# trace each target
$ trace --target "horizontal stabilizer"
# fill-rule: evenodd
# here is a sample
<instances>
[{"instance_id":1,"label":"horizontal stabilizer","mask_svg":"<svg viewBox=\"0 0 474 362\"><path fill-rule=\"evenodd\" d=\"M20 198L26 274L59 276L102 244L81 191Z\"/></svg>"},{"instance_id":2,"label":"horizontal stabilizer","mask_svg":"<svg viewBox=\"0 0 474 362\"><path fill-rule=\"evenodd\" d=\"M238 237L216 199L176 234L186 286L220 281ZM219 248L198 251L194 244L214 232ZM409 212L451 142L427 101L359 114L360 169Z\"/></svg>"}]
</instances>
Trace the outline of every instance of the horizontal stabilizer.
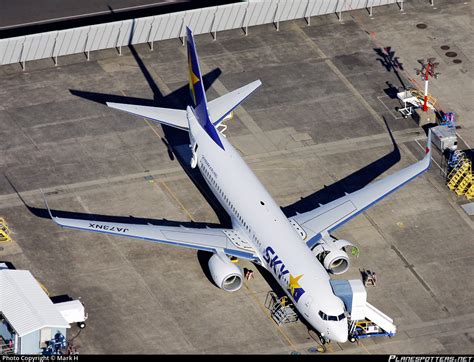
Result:
<instances>
[{"instance_id":1,"label":"horizontal stabilizer","mask_svg":"<svg viewBox=\"0 0 474 362\"><path fill-rule=\"evenodd\" d=\"M134 105L130 104L116 103L107 102L107 106L116 109L138 116L173 127L178 128L184 130L188 130L188 123L186 113L186 111L173 109L155 107Z\"/></svg>"},{"instance_id":2,"label":"horizontal stabilizer","mask_svg":"<svg viewBox=\"0 0 474 362\"><path fill-rule=\"evenodd\" d=\"M262 84L260 80L257 80L253 82L240 88L226 94L212 101L208 102L208 108L212 122L216 126L234 109L242 102Z\"/></svg>"}]
</instances>

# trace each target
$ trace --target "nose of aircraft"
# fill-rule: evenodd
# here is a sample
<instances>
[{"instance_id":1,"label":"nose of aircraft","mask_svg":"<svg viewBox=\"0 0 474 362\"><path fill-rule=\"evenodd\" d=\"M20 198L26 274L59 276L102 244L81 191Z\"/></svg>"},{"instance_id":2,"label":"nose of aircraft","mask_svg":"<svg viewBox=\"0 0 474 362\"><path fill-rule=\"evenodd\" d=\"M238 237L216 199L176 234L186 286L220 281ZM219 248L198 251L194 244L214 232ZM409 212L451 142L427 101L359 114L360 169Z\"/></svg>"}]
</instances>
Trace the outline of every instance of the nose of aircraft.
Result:
<instances>
[{"instance_id":1,"label":"nose of aircraft","mask_svg":"<svg viewBox=\"0 0 474 362\"><path fill-rule=\"evenodd\" d=\"M347 332L345 333L338 333L334 334L334 332L330 338L330 339L336 342L343 343L347 342L348 338L348 336Z\"/></svg>"},{"instance_id":2,"label":"nose of aircraft","mask_svg":"<svg viewBox=\"0 0 474 362\"><path fill-rule=\"evenodd\" d=\"M348 331L347 320L345 319L343 320L333 324L328 331L328 338L336 342L343 343L347 342L348 338Z\"/></svg>"}]
</instances>

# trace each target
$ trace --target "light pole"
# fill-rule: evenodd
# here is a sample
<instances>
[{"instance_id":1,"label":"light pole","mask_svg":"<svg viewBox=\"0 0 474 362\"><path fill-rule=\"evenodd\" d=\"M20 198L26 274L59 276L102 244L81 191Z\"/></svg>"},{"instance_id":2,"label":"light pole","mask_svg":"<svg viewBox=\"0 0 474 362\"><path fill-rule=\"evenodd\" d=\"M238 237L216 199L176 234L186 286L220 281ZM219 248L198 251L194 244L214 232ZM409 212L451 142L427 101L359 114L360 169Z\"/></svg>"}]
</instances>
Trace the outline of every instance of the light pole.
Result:
<instances>
[{"instance_id":1,"label":"light pole","mask_svg":"<svg viewBox=\"0 0 474 362\"><path fill-rule=\"evenodd\" d=\"M424 95L423 112L427 112L428 110L427 102L428 98L428 84L429 76L433 77L437 79L440 74L435 72L435 68L440 64L438 63L434 63L435 58L429 58L426 60L422 59L418 60L422 67L421 69L415 69L417 75L421 75L421 78L425 80L424 91Z\"/></svg>"}]
</instances>

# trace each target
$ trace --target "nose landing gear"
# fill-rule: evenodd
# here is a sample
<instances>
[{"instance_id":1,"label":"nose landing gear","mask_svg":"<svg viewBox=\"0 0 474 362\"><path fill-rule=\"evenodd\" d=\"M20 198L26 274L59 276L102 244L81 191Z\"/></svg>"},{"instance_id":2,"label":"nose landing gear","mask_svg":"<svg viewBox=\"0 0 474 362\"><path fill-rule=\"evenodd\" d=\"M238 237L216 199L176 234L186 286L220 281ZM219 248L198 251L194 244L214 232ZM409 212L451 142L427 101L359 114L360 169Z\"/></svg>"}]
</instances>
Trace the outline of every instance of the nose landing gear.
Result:
<instances>
[{"instance_id":1,"label":"nose landing gear","mask_svg":"<svg viewBox=\"0 0 474 362\"><path fill-rule=\"evenodd\" d=\"M309 336L319 345L316 347L316 351L321 353L325 353L327 350L327 346L330 342L328 338L322 333L320 333L312 329L308 329L308 332Z\"/></svg>"}]
</instances>

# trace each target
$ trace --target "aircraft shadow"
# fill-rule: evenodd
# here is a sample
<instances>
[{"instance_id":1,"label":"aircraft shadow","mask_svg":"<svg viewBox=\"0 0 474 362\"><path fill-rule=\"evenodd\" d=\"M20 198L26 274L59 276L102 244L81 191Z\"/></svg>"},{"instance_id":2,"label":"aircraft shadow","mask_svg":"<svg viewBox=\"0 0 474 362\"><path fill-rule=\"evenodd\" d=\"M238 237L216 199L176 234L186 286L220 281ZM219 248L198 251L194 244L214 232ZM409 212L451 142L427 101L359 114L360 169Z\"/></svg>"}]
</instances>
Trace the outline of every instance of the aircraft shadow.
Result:
<instances>
[{"instance_id":1,"label":"aircraft shadow","mask_svg":"<svg viewBox=\"0 0 474 362\"><path fill-rule=\"evenodd\" d=\"M103 104L107 102L112 102L141 105L146 106L157 106L166 108L185 109L191 102L188 85L184 86L165 96L160 90L146 66L133 45L129 46L130 51L141 71L145 79L153 93L153 99L146 99L133 97L99 93L76 90L70 90L71 94L92 101ZM217 215L221 226L226 228L231 227L231 222L227 213L207 185L199 170L190 168L190 162L192 155L189 145L190 142L188 132L164 125L160 124L165 136L162 140L168 148L168 153L171 160L176 159L191 180L201 193ZM217 68L203 76L203 84L206 91L220 75L222 70Z\"/></svg>"},{"instance_id":2,"label":"aircraft shadow","mask_svg":"<svg viewBox=\"0 0 474 362\"><path fill-rule=\"evenodd\" d=\"M166 219L157 219L141 218L130 216L112 216L99 214L68 211L58 210L50 208L52 214L56 217L77 219L94 221L118 223L125 223L139 225L147 225L149 224L159 226L180 226L196 228L221 228L221 224L212 223L196 222L192 221L188 222L170 220ZM47 208L40 208L29 205L24 199L6 175L4 175L7 181L16 193L20 200L30 213L37 217L51 220L51 217Z\"/></svg>"},{"instance_id":3,"label":"aircraft shadow","mask_svg":"<svg viewBox=\"0 0 474 362\"><path fill-rule=\"evenodd\" d=\"M301 199L290 205L281 208L284 214L288 217L294 216L298 213L303 213L312 210L320 204L326 204L339 198L345 196L345 193L351 193L357 191L365 186L396 164L401 159L399 148L385 119L384 120L385 124L389 133L393 146L393 150L389 153L377 160L346 177L308 196Z\"/></svg>"},{"instance_id":4,"label":"aircraft shadow","mask_svg":"<svg viewBox=\"0 0 474 362\"><path fill-rule=\"evenodd\" d=\"M204 274L211 284L215 286L218 289L220 289L216 284L212 278L210 270L208 264L210 259L213 255L213 253L201 250L197 250L197 258L201 268Z\"/></svg>"}]
</instances>

